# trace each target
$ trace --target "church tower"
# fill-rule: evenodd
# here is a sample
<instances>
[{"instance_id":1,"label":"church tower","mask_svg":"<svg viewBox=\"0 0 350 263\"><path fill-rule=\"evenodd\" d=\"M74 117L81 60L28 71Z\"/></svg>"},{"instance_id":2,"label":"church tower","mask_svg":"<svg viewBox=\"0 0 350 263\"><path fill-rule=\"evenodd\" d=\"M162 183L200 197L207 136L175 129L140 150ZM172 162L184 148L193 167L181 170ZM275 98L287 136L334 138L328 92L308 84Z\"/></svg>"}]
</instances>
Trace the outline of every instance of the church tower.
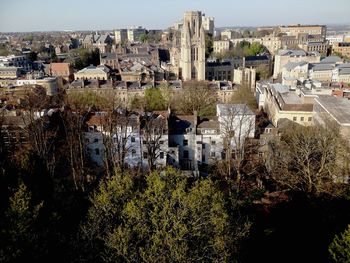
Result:
<instances>
[{"instance_id":1,"label":"church tower","mask_svg":"<svg viewBox=\"0 0 350 263\"><path fill-rule=\"evenodd\" d=\"M200 11L187 11L184 15L183 26L181 34L181 51L180 64L182 75L183 80L189 80L193 79L198 80L205 80L205 33L204 29L202 25L202 15Z\"/></svg>"}]
</instances>

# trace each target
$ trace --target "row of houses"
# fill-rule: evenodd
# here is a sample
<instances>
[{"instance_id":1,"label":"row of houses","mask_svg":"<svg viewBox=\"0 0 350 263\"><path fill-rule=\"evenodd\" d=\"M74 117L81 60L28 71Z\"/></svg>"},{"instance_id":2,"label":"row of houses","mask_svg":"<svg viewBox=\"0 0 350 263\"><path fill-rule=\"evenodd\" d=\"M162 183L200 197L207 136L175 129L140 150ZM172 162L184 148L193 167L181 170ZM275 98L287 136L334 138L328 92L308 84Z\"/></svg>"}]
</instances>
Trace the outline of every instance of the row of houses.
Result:
<instances>
[{"instance_id":1,"label":"row of houses","mask_svg":"<svg viewBox=\"0 0 350 263\"><path fill-rule=\"evenodd\" d=\"M149 167L151 163L160 166L171 165L177 168L196 172L218 160L225 159L227 147L237 149L248 138L254 138L255 130L255 114L244 104L217 104L217 116L203 118L196 115L176 115L170 112L138 113L125 114L115 113L119 117L114 124L114 132L107 128L109 118L104 112L94 116L87 122L89 129L85 134L87 148L96 164L103 165L107 153L104 141L106 137L112 138L117 154L123 146L122 152L125 160L125 165L132 168L139 167Z\"/></svg>"}]
</instances>

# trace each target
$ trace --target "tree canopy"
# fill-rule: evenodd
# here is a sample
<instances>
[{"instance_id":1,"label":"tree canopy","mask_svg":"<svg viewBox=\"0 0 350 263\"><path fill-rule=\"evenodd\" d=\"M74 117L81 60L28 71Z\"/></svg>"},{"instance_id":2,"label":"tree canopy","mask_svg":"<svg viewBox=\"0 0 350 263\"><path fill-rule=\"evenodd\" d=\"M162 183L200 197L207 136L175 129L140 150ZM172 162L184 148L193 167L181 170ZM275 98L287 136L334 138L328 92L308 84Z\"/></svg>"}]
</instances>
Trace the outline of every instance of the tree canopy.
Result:
<instances>
[{"instance_id":1,"label":"tree canopy","mask_svg":"<svg viewBox=\"0 0 350 263\"><path fill-rule=\"evenodd\" d=\"M162 173L154 172L147 176L144 186L140 188L129 175L122 177L118 175L108 181L101 184L98 191L93 195L87 221L82 227L83 239L87 239L88 243L101 245L96 252L111 261L132 262L191 262L195 261L206 262L226 262L235 257L237 241L248 233L249 224L246 223L231 225L229 213L224 196L210 179L200 179L193 182L173 169L168 169Z\"/></svg>"},{"instance_id":2,"label":"tree canopy","mask_svg":"<svg viewBox=\"0 0 350 263\"><path fill-rule=\"evenodd\" d=\"M336 235L329 247L329 252L334 262L341 263L345 263L350 262L350 225L348 225L346 229L340 235Z\"/></svg>"}]
</instances>

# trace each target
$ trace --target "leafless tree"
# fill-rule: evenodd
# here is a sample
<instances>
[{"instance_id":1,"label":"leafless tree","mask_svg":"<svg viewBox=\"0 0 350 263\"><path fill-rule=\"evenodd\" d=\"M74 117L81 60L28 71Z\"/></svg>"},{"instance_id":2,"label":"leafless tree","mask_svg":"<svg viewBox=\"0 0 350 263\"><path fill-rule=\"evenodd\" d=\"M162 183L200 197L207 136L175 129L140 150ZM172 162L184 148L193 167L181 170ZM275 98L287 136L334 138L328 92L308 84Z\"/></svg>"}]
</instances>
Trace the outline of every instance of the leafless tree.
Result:
<instances>
[{"instance_id":1,"label":"leafless tree","mask_svg":"<svg viewBox=\"0 0 350 263\"><path fill-rule=\"evenodd\" d=\"M26 110L22 114L23 121L26 127L26 130L30 139L29 141L32 148L37 155L38 155L45 165L50 175L53 175L56 163L55 158L55 139L58 131L58 127L50 126L50 120L48 116L43 114L43 110L48 108L49 104L49 99L41 88L37 88L31 92L27 92L27 103Z\"/></svg>"},{"instance_id":2,"label":"leafless tree","mask_svg":"<svg viewBox=\"0 0 350 263\"><path fill-rule=\"evenodd\" d=\"M349 174L349 156L348 143L343 140L339 134L339 130L335 125L329 126L330 125L322 126L318 125L314 127L306 127L296 126L292 129L286 130L280 141L270 143L269 170L272 176L281 187L292 190L301 191L310 194L317 194L325 192L334 193L336 182L345 182Z\"/></svg>"},{"instance_id":3,"label":"leafless tree","mask_svg":"<svg viewBox=\"0 0 350 263\"><path fill-rule=\"evenodd\" d=\"M126 165L125 160L126 156L130 153L131 147L130 141L134 131L138 132L139 125L138 124L137 118L125 110L121 110L119 111L108 111L103 117L103 142L105 150L104 160L105 166L107 172L107 176L110 177L114 174L117 169L123 173Z\"/></svg>"},{"instance_id":4,"label":"leafless tree","mask_svg":"<svg viewBox=\"0 0 350 263\"><path fill-rule=\"evenodd\" d=\"M220 125L220 129L223 136L223 146L225 154L225 161L221 164L225 171L225 178L230 178L234 171L236 177L236 182L239 187L241 181L243 164L247 160L248 150L252 145L248 143L248 138L254 137L255 123L255 118L254 113L250 110L246 104L233 104L229 105L226 105L223 116L219 117Z\"/></svg>"},{"instance_id":5,"label":"leafless tree","mask_svg":"<svg viewBox=\"0 0 350 263\"><path fill-rule=\"evenodd\" d=\"M181 112L185 114L194 114L195 111L200 112L204 109L213 106L217 101L217 93L213 88L209 87L207 83L203 82L195 81L189 81L183 84L183 90L179 93L177 97L177 101L178 107Z\"/></svg>"},{"instance_id":6,"label":"leafless tree","mask_svg":"<svg viewBox=\"0 0 350 263\"><path fill-rule=\"evenodd\" d=\"M85 122L90 111L74 112L69 109L62 114L62 119L65 132L66 141L68 150L68 154L69 166L71 170L72 175L74 184L76 189L81 188L83 191L85 187L84 185L86 180L87 174L86 160L88 159L85 144L85 139L84 135L85 127Z\"/></svg>"},{"instance_id":7,"label":"leafless tree","mask_svg":"<svg viewBox=\"0 0 350 263\"><path fill-rule=\"evenodd\" d=\"M148 166L150 171L154 170L156 167L156 161L160 156L163 149L163 145L165 144L164 137L167 133L167 120L163 116L150 113L146 113L141 119L141 135L142 141L146 148Z\"/></svg>"}]
</instances>

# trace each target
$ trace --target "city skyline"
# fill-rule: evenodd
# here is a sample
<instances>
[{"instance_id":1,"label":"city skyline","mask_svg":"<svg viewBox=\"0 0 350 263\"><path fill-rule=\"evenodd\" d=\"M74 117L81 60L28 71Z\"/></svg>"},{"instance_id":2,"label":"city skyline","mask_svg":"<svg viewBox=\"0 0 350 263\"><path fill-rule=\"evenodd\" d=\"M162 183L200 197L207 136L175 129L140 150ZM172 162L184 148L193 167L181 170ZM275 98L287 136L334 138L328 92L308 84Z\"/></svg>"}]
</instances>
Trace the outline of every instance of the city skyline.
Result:
<instances>
[{"instance_id":1,"label":"city skyline","mask_svg":"<svg viewBox=\"0 0 350 263\"><path fill-rule=\"evenodd\" d=\"M71 30L108 30L140 25L149 29L164 29L170 27L173 23L182 19L183 12L187 10L198 10L210 17L215 17L215 27L236 26L262 26L290 24L348 24L346 13L350 7L350 2L346 0L336 0L330 5L322 5L323 0L318 0L305 1L297 0L290 4L287 0L265 2L254 0L247 2L230 1L226 0L213 2L207 0L187 2L183 0L177 1L175 7L170 0L161 1L151 0L146 2L138 1L118 3L108 0L103 3L103 7L97 7L90 1L75 1L61 0L59 5L41 0L26 1L20 0L8 1L0 0L0 32L56 31ZM312 11L317 7L317 13Z\"/></svg>"}]
</instances>

